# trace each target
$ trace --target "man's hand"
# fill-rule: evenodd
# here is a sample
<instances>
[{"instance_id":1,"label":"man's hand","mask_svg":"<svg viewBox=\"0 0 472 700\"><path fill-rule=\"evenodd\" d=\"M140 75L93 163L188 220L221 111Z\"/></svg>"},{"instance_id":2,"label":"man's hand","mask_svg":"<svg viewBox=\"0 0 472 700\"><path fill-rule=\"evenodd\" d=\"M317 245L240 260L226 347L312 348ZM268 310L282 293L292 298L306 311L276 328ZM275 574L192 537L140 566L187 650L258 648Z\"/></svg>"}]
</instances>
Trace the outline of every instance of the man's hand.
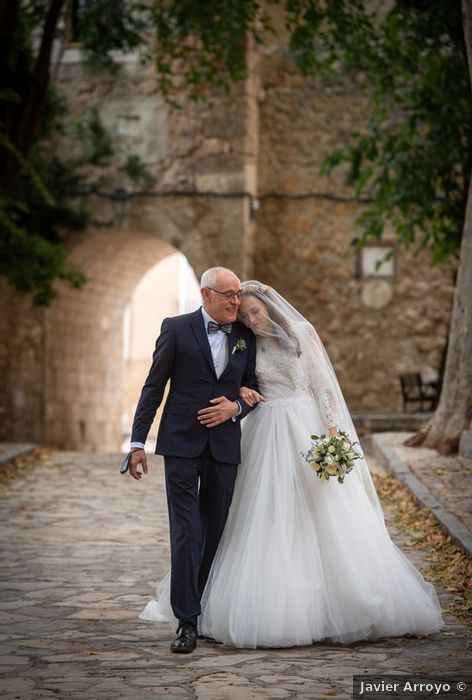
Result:
<instances>
[{"instance_id":1,"label":"man's hand","mask_svg":"<svg viewBox=\"0 0 472 700\"><path fill-rule=\"evenodd\" d=\"M228 400L225 396L221 396L209 401L215 406L209 408L201 409L198 413L197 417L200 423L208 428L214 427L237 415L239 411L239 406L237 402Z\"/></svg>"},{"instance_id":2,"label":"man's hand","mask_svg":"<svg viewBox=\"0 0 472 700\"><path fill-rule=\"evenodd\" d=\"M240 388L239 394L242 399L251 407L260 402L265 401L265 397L255 390L254 390L244 386Z\"/></svg>"},{"instance_id":3,"label":"man's hand","mask_svg":"<svg viewBox=\"0 0 472 700\"><path fill-rule=\"evenodd\" d=\"M146 456L144 449L133 449L129 462L129 473L134 479L139 480L143 477L143 475L148 473L148 469L147 465ZM142 471L138 471L138 467L140 464L142 467Z\"/></svg>"}]
</instances>

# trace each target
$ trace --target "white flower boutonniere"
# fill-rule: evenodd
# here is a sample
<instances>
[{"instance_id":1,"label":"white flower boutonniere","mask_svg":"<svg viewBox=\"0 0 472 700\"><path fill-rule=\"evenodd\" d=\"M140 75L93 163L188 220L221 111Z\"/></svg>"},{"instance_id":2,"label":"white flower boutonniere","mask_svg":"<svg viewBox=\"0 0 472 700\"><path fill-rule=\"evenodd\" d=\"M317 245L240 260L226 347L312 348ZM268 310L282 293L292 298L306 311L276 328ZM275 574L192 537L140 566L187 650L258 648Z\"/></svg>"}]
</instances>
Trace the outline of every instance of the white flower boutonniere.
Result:
<instances>
[{"instance_id":1,"label":"white flower boutonniere","mask_svg":"<svg viewBox=\"0 0 472 700\"><path fill-rule=\"evenodd\" d=\"M242 351L246 350L246 343L244 339L240 338L239 338L234 346L232 350L232 354L233 354L238 351Z\"/></svg>"}]
</instances>

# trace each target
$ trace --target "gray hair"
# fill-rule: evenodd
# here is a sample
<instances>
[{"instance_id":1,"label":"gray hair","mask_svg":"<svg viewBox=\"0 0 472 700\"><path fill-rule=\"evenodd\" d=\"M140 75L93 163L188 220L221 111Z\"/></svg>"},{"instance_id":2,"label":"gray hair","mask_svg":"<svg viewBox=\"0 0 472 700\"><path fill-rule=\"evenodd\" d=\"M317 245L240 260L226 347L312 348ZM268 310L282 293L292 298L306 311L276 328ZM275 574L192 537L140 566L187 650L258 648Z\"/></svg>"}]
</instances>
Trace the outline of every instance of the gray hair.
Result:
<instances>
[{"instance_id":1,"label":"gray hair","mask_svg":"<svg viewBox=\"0 0 472 700\"><path fill-rule=\"evenodd\" d=\"M201 277L200 285L200 289L215 287L217 283L217 277L219 273L223 272L227 272L235 276L235 273L231 270L224 267L218 266L210 268L203 273Z\"/></svg>"}]
</instances>

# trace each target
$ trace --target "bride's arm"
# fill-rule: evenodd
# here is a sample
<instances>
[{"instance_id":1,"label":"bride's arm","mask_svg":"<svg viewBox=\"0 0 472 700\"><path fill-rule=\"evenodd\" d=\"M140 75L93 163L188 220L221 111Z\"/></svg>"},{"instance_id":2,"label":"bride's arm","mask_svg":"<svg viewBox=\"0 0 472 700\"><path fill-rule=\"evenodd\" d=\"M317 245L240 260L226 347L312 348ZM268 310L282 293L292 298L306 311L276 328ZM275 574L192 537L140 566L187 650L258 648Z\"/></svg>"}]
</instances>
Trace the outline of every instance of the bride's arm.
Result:
<instances>
[{"instance_id":1,"label":"bride's arm","mask_svg":"<svg viewBox=\"0 0 472 700\"><path fill-rule=\"evenodd\" d=\"M337 415L334 397L329 389L325 388L320 391L319 395L319 399L324 417L328 426L328 432L330 436L337 434Z\"/></svg>"},{"instance_id":2,"label":"bride's arm","mask_svg":"<svg viewBox=\"0 0 472 700\"><path fill-rule=\"evenodd\" d=\"M329 384L328 374L328 369L325 365L322 349L320 346L320 341L314 331L313 327L308 323L307 325L311 343L314 343L313 352L313 357L308 361L307 368L309 376L311 388L315 396L321 413L326 424L329 435L336 435L339 422L339 418L336 400Z\"/></svg>"}]
</instances>

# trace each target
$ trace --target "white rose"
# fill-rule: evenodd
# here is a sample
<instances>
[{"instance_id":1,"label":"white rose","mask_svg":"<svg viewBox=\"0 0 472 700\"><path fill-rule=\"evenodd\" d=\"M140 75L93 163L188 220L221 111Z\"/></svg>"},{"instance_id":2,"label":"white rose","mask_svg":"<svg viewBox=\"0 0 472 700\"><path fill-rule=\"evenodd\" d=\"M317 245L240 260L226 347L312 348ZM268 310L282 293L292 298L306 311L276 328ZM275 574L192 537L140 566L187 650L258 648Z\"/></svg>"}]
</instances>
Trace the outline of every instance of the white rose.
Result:
<instances>
[{"instance_id":1,"label":"white rose","mask_svg":"<svg viewBox=\"0 0 472 700\"><path fill-rule=\"evenodd\" d=\"M329 453L333 454L337 451L336 450L335 446L331 445L330 447L329 445L328 452L331 452Z\"/></svg>"}]
</instances>

